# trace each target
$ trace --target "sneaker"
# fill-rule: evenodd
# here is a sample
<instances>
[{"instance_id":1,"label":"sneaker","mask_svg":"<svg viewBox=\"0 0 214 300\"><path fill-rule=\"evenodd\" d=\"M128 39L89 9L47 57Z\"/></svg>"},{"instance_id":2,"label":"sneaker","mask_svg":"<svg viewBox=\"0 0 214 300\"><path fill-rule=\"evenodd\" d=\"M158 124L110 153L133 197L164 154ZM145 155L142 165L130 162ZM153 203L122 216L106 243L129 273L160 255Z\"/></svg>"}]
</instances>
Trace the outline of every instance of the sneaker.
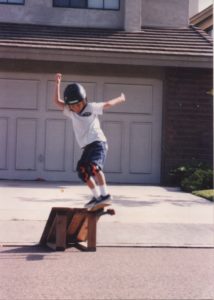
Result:
<instances>
[{"instance_id":1,"label":"sneaker","mask_svg":"<svg viewBox=\"0 0 214 300\"><path fill-rule=\"evenodd\" d=\"M95 207L93 206L97 203L98 199L94 197L89 201L89 202L84 205L85 208L90 208Z\"/></svg>"},{"instance_id":2,"label":"sneaker","mask_svg":"<svg viewBox=\"0 0 214 300\"><path fill-rule=\"evenodd\" d=\"M98 197L100 198L96 200L98 201L96 201L91 209L92 211L96 211L97 210L102 209L106 206L107 206L111 205L112 199L111 195L108 194L108 195Z\"/></svg>"},{"instance_id":3,"label":"sneaker","mask_svg":"<svg viewBox=\"0 0 214 300\"><path fill-rule=\"evenodd\" d=\"M99 203L111 203L112 199L112 196L109 194L108 194L104 196L102 195L101 194L99 201L98 199Z\"/></svg>"},{"instance_id":4,"label":"sneaker","mask_svg":"<svg viewBox=\"0 0 214 300\"><path fill-rule=\"evenodd\" d=\"M101 206L110 205L112 201L112 198L110 194L108 194L104 196L102 194L97 200L95 204L95 206Z\"/></svg>"}]
</instances>

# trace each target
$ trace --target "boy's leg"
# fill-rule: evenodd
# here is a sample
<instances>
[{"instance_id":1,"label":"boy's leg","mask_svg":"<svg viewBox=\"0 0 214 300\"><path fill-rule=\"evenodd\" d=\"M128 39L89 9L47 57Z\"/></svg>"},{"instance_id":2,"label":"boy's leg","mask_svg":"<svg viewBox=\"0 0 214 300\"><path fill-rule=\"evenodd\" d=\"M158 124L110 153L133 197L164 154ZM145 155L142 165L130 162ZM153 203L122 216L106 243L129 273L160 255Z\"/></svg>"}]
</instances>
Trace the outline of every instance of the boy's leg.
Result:
<instances>
[{"instance_id":1,"label":"boy's leg","mask_svg":"<svg viewBox=\"0 0 214 300\"><path fill-rule=\"evenodd\" d=\"M99 186L106 185L106 181L105 176L102 170L99 170L95 175L97 182Z\"/></svg>"},{"instance_id":2,"label":"boy's leg","mask_svg":"<svg viewBox=\"0 0 214 300\"><path fill-rule=\"evenodd\" d=\"M86 184L89 188L90 189L93 196L93 198L84 206L88 207L92 206L95 202L95 201L99 199L100 195L100 191L96 184L96 183L91 174L88 168L88 162L87 164L85 160L85 156L87 159L87 153L88 152L84 151L82 156L80 160L77 165L77 169L78 175L81 180L86 183Z\"/></svg>"},{"instance_id":3,"label":"boy's leg","mask_svg":"<svg viewBox=\"0 0 214 300\"><path fill-rule=\"evenodd\" d=\"M98 170L100 171L96 173L96 178L100 191L101 195L104 196L108 195L109 194L108 191L106 182L105 175L102 170Z\"/></svg>"},{"instance_id":4,"label":"boy's leg","mask_svg":"<svg viewBox=\"0 0 214 300\"><path fill-rule=\"evenodd\" d=\"M96 143L95 148L94 146L93 153L91 159L91 164L92 174L93 176L96 180L98 187L100 191L101 195L100 199L103 200L111 200L111 196L108 192L105 175L103 171L104 164L106 157L108 149L108 147L107 143L103 142L98 142L100 143Z\"/></svg>"},{"instance_id":5,"label":"boy's leg","mask_svg":"<svg viewBox=\"0 0 214 300\"><path fill-rule=\"evenodd\" d=\"M100 197L100 191L94 179L92 178L94 177L89 177L88 181L86 181L87 186L88 186L91 191L93 196L97 199Z\"/></svg>"},{"instance_id":6,"label":"boy's leg","mask_svg":"<svg viewBox=\"0 0 214 300\"><path fill-rule=\"evenodd\" d=\"M108 193L107 189L105 176L102 170L101 170L103 166L105 159L107 151L107 144L98 142L96 142L89 145L85 148L83 152L80 160L77 165L77 171L79 176L87 185L90 189L93 195L92 200L86 204L86 207L90 207L92 204L98 200L103 200L103 201L112 199ZM97 185L94 179L96 179Z\"/></svg>"}]
</instances>

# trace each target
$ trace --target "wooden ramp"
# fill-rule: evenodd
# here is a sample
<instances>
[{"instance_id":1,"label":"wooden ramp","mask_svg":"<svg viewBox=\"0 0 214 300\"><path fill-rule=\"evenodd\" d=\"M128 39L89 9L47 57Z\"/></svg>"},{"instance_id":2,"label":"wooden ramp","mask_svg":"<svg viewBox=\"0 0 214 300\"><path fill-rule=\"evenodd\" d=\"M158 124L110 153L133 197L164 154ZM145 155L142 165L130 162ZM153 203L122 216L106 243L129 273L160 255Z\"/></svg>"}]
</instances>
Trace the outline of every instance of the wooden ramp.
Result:
<instances>
[{"instance_id":1,"label":"wooden ramp","mask_svg":"<svg viewBox=\"0 0 214 300\"><path fill-rule=\"evenodd\" d=\"M105 214L114 215L115 211L112 209L106 209L108 210L101 209L93 212L83 208L75 208L53 207L51 211L42 235L40 241L40 245L45 246L45 245L52 249L56 251L63 251L69 247L75 247L82 250L91 251L96 251L96 235L97 223L100 217ZM86 242L86 247L81 243Z\"/></svg>"}]
</instances>

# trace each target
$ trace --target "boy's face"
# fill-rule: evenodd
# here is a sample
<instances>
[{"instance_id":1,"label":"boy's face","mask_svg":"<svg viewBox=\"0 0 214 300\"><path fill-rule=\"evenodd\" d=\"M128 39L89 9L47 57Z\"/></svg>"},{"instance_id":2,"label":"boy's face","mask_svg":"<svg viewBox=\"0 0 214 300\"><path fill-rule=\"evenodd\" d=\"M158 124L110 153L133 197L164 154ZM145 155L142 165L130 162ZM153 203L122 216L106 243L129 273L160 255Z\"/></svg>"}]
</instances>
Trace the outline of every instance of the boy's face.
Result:
<instances>
[{"instance_id":1,"label":"boy's face","mask_svg":"<svg viewBox=\"0 0 214 300\"><path fill-rule=\"evenodd\" d=\"M85 101L82 100L81 102L74 104L68 104L69 110L74 112L76 113L80 113L82 109L83 109L85 105Z\"/></svg>"}]
</instances>

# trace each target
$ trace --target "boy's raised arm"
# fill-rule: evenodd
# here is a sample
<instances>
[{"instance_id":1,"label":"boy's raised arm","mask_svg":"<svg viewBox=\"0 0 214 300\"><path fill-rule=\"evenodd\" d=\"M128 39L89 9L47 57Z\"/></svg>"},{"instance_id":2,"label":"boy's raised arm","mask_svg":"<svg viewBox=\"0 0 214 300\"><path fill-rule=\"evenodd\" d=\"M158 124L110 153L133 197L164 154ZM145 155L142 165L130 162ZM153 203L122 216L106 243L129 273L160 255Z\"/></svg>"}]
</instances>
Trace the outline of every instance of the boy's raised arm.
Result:
<instances>
[{"instance_id":1,"label":"boy's raised arm","mask_svg":"<svg viewBox=\"0 0 214 300\"><path fill-rule=\"evenodd\" d=\"M62 74L58 73L55 76L55 84L54 99L53 97L54 102L59 108L64 109L64 105L65 105L63 100L60 97L60 88L61 84Z\"/></svg>"},{"instance_id":2,"label":"boy's raised arm","mask_svg":"<svg viewBox=\"0 0 214 300\"><path fill-rule=\"evenodd\" d=\"M121 95L119 97L109 100L104 103L103 109L107 109L119 104L122 103L126 101L125 96L122 92Z\"/></svg>"}]
</instances>

